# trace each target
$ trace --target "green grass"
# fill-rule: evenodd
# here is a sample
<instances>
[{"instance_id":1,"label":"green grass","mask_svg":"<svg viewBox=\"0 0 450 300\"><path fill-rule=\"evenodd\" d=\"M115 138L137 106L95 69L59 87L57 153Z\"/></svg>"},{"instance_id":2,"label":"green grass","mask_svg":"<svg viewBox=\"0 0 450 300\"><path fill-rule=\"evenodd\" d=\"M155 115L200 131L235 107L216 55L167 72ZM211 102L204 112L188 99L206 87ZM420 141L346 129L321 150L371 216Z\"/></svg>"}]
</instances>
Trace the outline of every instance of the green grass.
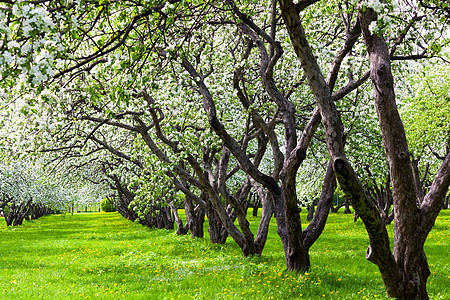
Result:
<instances>
[{"instance_id":1,"label":"green grass","mask_svg":"<svg viewBox=\"0 0 450 300\"><path fill-rule=\"evenodd\" d=\"M265 251L261 257L243 258L240 250L231 239L224 245L212 245L207 238L194 240L187 236L176 236L174 231L150 230L121 218L117 213L92 213L88 214L60 215L49 216L36 221L25 222L23 226L15 228L6 228L2 222L0 226L0 299L318 299L385 299L386 295L379 273L375 265L365 260L368 240L361 222L353 223L350 215L332 214L323 234L311 249L312 270L304 275L285 271L284 256L273 219ZM450 211L443 211L425 246L432 272L428 282L428 288L431 299L450 299L450 258L449 243ZM258 219L250 217L253 227L258 223Z\"/></svg>"}]
</instances>

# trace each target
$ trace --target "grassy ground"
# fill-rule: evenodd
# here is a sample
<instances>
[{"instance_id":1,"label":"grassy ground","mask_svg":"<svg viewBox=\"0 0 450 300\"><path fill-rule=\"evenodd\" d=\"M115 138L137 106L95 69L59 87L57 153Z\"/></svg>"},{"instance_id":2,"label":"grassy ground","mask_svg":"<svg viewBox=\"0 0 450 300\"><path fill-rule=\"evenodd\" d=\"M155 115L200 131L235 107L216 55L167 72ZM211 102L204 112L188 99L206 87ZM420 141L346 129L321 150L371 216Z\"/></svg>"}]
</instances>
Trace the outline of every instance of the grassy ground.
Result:
<instances>
[{"instance_id":1,"label":"grassy ground","mask_svg":"<svg viewBox=\"0 0 450 300\"><path fill-rule=\"evenodd\" d=\"M312 271L302 275L285 271L284 257L281 244L276 233L276 226L272 224L267 244L262 257L243 258L239 249L231 239L224 245L212 245L208 238L192 240L189 236L179 237L173 231L159 230L150 230L121 218L117 213L89 213L91 214L56 215L29 222L18 228L7 228L0 222L0 299L207 299L385 299L386 295L377 267L364 259L368 243L361 220L354 224L350 215L332 214L323 234L311 249ZM450 211L444 211L440 216L425 246L432 272L428 282L428 289L432 299L450 299L450 250L449 245ZM257 224L257 219L250 217L253 225Z\"/></svg>"}]
</instances>

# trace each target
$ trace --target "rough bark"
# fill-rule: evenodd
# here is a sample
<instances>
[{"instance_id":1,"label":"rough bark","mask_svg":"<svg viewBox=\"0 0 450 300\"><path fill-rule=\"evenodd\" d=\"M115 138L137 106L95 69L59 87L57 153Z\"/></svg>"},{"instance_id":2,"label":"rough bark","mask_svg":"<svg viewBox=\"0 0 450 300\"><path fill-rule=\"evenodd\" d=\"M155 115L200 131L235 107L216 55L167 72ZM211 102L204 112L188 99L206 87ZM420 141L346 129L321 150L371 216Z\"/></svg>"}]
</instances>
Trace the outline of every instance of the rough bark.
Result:
<instances>
[{"instance_id":1,"label":"rough bark","mask_svg":"<svg viewBox=\"0 0 450 300\"><path fill-rule=\"evenodd\" d=\"M418 220L418 210L416 206L416 195L409 153L403 126L396 107L392 76L390 66L390 58L386 44L382 37L371 33L368 28L370 23L377 20L376 13L368 7L364 12L360 11L360 18L363 30L363 35L369 55L372 82L375 94L375 102L383 139L383 142L392 182L395 215L394 236L394 258L400 274L394 277L388 277L386 273L382 268L386 265L382 262L376 262L384 279L384 283L390 296L404 299L407 287L410 291L417 288L405 286L407 281L404 262L410 260L409 256L412 249L419 258L424 257L423 250L417 253L417 245L410 245L408 235L414 234L414 225Z\"/></svg>"},{"instance_id":2,"label":"rough bark","mask_svg":"<svg viewBox=\"0 0 450 300\"><path fill-rule=\"evenodd\" d=\"M399 115L395 101L394 85L391 71L389 51L382 35L372 34L368 28L370 23L377 20L377 15L371 8L360 9L359 16L365 42L369 56L372 83L375 94L375 103L391 178L393 194L394 218L394 247L393 254L396 266L400 274L392 277L390 268L385 267L393 262L381 261L374 262L379 266L389 296L401 299L428 299L426 288L426 282L430 273L423 247L426 238L433 225L441 207L450 182L450 155L447 156L437 174L430 190L422 201L417 193L416 182L411 165L411 161L403 125ZM420 209L416 205L421 202Z\"/></svg>"},{"instance_id":3,"label":"rough bark","mask_svg":"<svg viewBox=\"0 0 450 300\"><path fill-rule=\"evenodd\" d=\"M205 219L205 212L204 205L197 204L196 208L190 195L185 195L185 199L184 204L187 223L186 225L191 232L191 238L203 238L204 236L203 224Z\"/></svg>"},{"instance_id":4,"label":"rough bark","mask_svg":"<svg viewBox=\"0 0 450 300\"><path fill-rule=\"evenodd\" d=\"M295 270L301 272L309 271L310 265L310 261L309 254L303 246L302 241L295 239L290 243L289 240L289 236L298 236L298 234L292 230L301 230L301 225L297 224L289 224L286 219L286 210L283 192L280 188L279 190L271 191L271 196L274 202L274 212L277 224L277 231L282 241L285 254L286 265L289 270ZM298 209L296 208L296 212L298 215ZM291 225L294 227L287 228Z\"/></svg>"},{"instance_id":5,"label":"rough bark","mask_svg":"<svg viewBox=\"0 0 450 300\"><path fill-rule=\"evenodd\" d=\"M296 176L298 168L305 158L306 157L306 153L304 149L299 149L296 160L288 167L288 171L282 174L281 178L283 207L279 209L279 213L277 215L277 223L280 216L284 214L287 237L287 241L285 242L288 246L287 253L290 260L286 261L291 264L291 267L288 263L288 269L301 271L303 272L309 270L310 266L310 262L308 250L306 248L303 244L303 233L298 208L298 203L296 191ZM275 206L277 206L277 202L275 200Z\"/></svg>"},{"instance_id":6,"label":"rough bark","mask_svg":"<svg viewBox=\"0 0 450 300\"><path fill-rule=\"evenodd\" d=\"M210 241L214 244L223 244L225 243L228 236L228 233L226 229L223 225L220 219L212 205L210 201L206 201L207 205L206 206L206 213L209 225L208 230L209 235L210 237Z\"/></svg>"},{"instance_id":7,"label":"rough bark","mask_svg":"<svg viewBox=\"0 0 450 300\"><path fill-rule=\"evenodd\" d=\"M273 202L271 198L270 199L270 194L266 193L260 185L252 180L251 180L253 186L257 192L261 200L262 208L260 222L255 240L255 245L258 253L262 253L265 243L266 243L268 234L270 221L273 214Z\"/></svg>"},{"instance_id":8,"label":"rough bark","mask_svg":"<svg viewBox=\"0 0 450 300\"><path fill-rule=\"evenodd\" d=\"M340 118L333 101L329 87L324 79L316 60L309 46L300 18L294 11L292 1L281 1L282 14L292 42L295 51L302 64L304 70L311 90L320 109L322 120L324 127L328 151L331 157L334 171L342 189L362 219L368 232L369 236L370 244L367 255L367 259L376 263L380 268L384 281L396 280L401 281L402 275L396 265L389 246L389 240L385 226L375 205L366 198L364 190L353 169L345 157L341 131L341 123Z\"/></svg>"}]
</instances>

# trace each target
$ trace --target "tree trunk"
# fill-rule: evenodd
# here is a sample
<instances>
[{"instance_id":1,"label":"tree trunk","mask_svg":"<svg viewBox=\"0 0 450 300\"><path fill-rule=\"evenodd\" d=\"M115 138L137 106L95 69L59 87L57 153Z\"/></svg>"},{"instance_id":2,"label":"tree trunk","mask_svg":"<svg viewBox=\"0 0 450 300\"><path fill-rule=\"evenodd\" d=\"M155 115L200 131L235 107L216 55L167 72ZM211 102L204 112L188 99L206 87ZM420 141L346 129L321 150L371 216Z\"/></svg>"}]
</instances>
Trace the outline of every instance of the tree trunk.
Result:
<instances>
[{"instance_id":1,"label":"tree trunk","mask_svg":"<svg viewBox=\"0 0 450 300\"><path fill-rule=\"evenodd\" d=\"M331 208L333 203L334 192L335 192L337 186L336 181L336 177L333 170L331 161L330 161L325 175L322 188L320 197L317 206L317 210L311 222L308 226L303 233L303 244L308 251L313 244L320 236L324 228Z\"/></svg>"},{"instance_id":2,"label":"tree trunk","mask_svg":"<svg viewBox=\"0 0 450 300\"><path fill-rule=\"evenodd\" d=\"M268 189L274 202L278 228L278 232L282 241L284 248L287 266L288 270L294 270L303 272L309 269L310 265L308 252L303 250L302 241L302 234L300 218L298 211L295 184L295 175L299 165L306 155L306 150L302 148L292 151L292 155L294 163L289 162L283 165L283 155L276 141L276 137L272 139L269 138L273 144L272 148L276 167L274 173L276 178L261 173L255 165L250 160L246 152L242 150L241 145L226 131L225 127L219 120L212 95L196 70L187 59L182 59L182 65L191 76L193 78L201 78L196 83L203 98L203 106L208 115L209 123L211 127L222 140L225 146L232 152L234 156L239 162L241 169L248 175ZM292 103L281 106L283 111L282 116L285 127L286 145L286 151L289 152L297 141L295 132L296 128L295 123L289 123L294 116L295 111ZM279 175L285 165L289 170L285 170L284 175L288 174L293 177L288 180L281 179L282 183L282 187L278 186L278 176L285 177ZM266 87L273 90L274 86L269 78L266 77L262 79ZM263 53L265 50L262 41L258 41L260 51L267 63L267 56ZM275 95L271 93L271 98L283 97L279 91L275 91ZM263 133L270 135L275 135L273 131L268 130ZM272 70L264 70L265 74L272 74ZM277 49L277 59L282 53ZM259 115L253 114L254 118L259 119ZM233 237L238 244L241 243L234 237ZM245 236L246 240L249 240L248 235Z\"/></svg>"},{"instance_id":3,"label":"tree trunk","mask_svg":"<svg viewBox=\"0 0 450 300\"><path fill-rule=\"evenodd\" d=\"M194 237L203 238L204 236L204 226L203 226L205 219L205 213L206 215L205 209L201 205L197 205L194 210L194 215L192 224L191 231L193 231L192 236Z\"/></svg>"},{"instance_id":4,"label":"tree trunk","mask_svg":"<svg viewBox=\"0 0 450 300\"><path fill-rule=\"evenodd\" d=\"M252 216L257 218L258 214L259 207L262 203L260 196L258 193L251 193L249 196L249 204L252 208Z\"/></svg>"},{"instance_id":5,"label":"tree trunk","mask_svg":"<svg viewBox=\"0 0 450 300\"><path fill-rule=\"evenodd\" d=\"M8 226L14 225L13 224L18 213L18 208L14 200L12 200L11 203L12 204L8 206L8 205L6 206L9 210L7 214L5 214L5 219L7 227Z\"/></svg>"},{"instance_id":6,"label":"tree trunk","mask_svg":"<svg viewBox=\"0 0 450 300\"><path fill-rule=\"evenodd\" d=\"M170 230L174 229L174 223L175 221L173 216L169 207L162 207L160 210L163 217L165 221L165 228L166 230Z\"/></svg>"},{"instance_id":7,"label":"tree trunk","mask_svg":"<svg viewBox=\"0 0 450 300\"><path fill-rule=\"evenodd\" d=\"M178 213L177 209L173 203L174 202L170 202L169 205L173 213L177 227L176 234L179 235L186 235L186 234L188 230L188 226L184 227L183 222L179 216Z\"/></svg>"},{"instance_id":8,"label":"tree trunk","mask_svg":"<svg viewBox=\"0 0 450 300\"><path fill-rule=\"evenodd\" d=\"M205 214L205 209L200 207L199 205L195 208L192 200L189 195L185 195L184 208L185 206L185 213L188 227L191 232L191 237L193 238L197 237L202 239L204 237L203 226Z\"/></svg>"},{"instance_id":9,"label":"tree trunk","mask_svg":"<svg viewBox=\"0 0 450 300\"><path fill-rule=\"evenodd\" d=\"M221 221L209 200L207 200L206 213L209 225L208 230L210 237L210 241L214 244L221 244L225 243L228 236L228 233L223 226Z\"/></svg>"},{"instance_id":10,"label":"tree trunk","mask_svg":"<svg viewBox=\"0 0 450 300\"><path fill-rule=\"evenodd\" d=\"M342 123L340 117L333 100L330 89L321 72L320 68L307 40L301 21L294 4L291 0L280 0L283 18L289 33L292 44L305 72L309 86L320 109L325 133L327 148L331 158L332 164L334 170L340 186L357 212L363 220L369 236L370 246L366 258L375 263L379 266L384 282L402 282L402 274L400 269L396 266L394 258L390 250L388 233L377 208L371 201L366 198L365 192L355 172L346 158L343 144L342 133ZM388 294L397 294L396 287L386 285L388 288Z\"/></svg>"},{"instance_id":11,"label":"tree trunk","mask_svg":"<svg viewBox=\"0 0 450 300\"><path fill-rule=\"evenodd\" d=\"M426 288L426 282L430 273L423 247L427 236L432 227L441 207L450 182L450 153L445 159L427 195L422 199L416 188L416 182L411 165L410 156L403 125L399 115L395 101L394 85L390 62L390 55L383 35L372 34L369 29L370 24L377 21L378 16L374 10L369 8L359 10L359 17L365 42L369 56L372 83L375 96L375 103L391 178L393 197L394 223L394 244L393 255L396 268L392 268L393 262L384 260L379 256L373 260L378 266L389 296L401 299L428 299ZM420 203L420 209L416 206Z\"/></svg>"},{"instance_id":12,"label":"tree trunk","mask_svg":"<svg viewBox=\"0 0 450 300\"><path fill-rule=\"evenodd\" d=\"M345 214L351 214L352 212L350 208L350 205L347 197L344 197L345 200L344 201L345 210L344 211Z\"/></svg>"},{"instance_id":13,"label":"tree trunk","mask_svg":"<svg viewBox=\"0 0 450 300\"><path fill-rule=\"evenodd\" d=\"M130 203L132 202L135 196L127 187L122 185L119 178L115 175L110 175L106 174L107 176L113 180L115 189L117 190L119 198L118 208L118 212L124 217L129 220L134 222L134 221L139 218L135 211L129 208Z\"/></svg>"},{"instance_id":14,"label":"tree trunk","mask_svg":"<svg viewBox=\"0 0 450 300\"><path fill-rule=\"evenodd\" d=\"M37 212L39 209L39 205L32 205L30 213L30 219L33 220L37 219L38 218L37 216Z\"/></svg>"},{"instance_id":15,"label":"tree trunk","mask_svg":"<svg viewBox=\"0 0 450 300\"><path fill-rule=\"evenodd\" d=\"M288 219L286 215L285 202L283 198L283 193L280 188L279 192L275 191L271 191L271 196L273 197L275 209L275 215L278 229L277 232L281 239L284 248L286 264L288 270L295 270L301 272L307 272L310 268L310 261L309 254L303 246L303 241L296 238L299 234L302 235L301 225L293 220L293 218ZM291 211L291 214L298 214L298 210L295 206L295 211Z\"/></svg>"},{"instance_id":16,"label":"tree trunk","mask_svg":"<svg viewBox=\"0 0 450 300\"><path fill-rule=\"evenodd\" d=\"M255 217L259 216L258 215L258 211L259 207L257 206L253 206L252 212L252 216Z\"/></svg>"},{"instance_id":17,"label":"tree trunk","mask_svg":"<svg viewBox=\"0 0 450 300\"><path fill-rule=\"evenodd\" d=\"M261 254L265 245L267 238L269 229L270 221L274 211L273 203L273 199L271 198L271 194L266 192L259 183L255 182L253 179L249 179L251 184L256 191L257 195L255 195L255 198L258 198L258 202L261 202L262 208L260 222L256 236L255 241L256 253Z\"/></svg>"},{"instance_id":18,"label":"tree trunk","mask_svg":"<svg viewBox=\"0 0 450 300\"><path fill-rule=\"evenodd\" d=\"M345 206L346 202L344 197L344 201L342 201L341 197L340 199L339 193L336 193L337 203L336 202L336 207L331 206L331 208L330 208L332 213L337 213L341 207Z\"/></svg>"},{"instance_id":19,"label":"tree trunk","mask_svg":"<svg viewBox=\"0 0 450 300\"><path fill-rule=\"evenodd\" d=\"M315 210L316 199L315 198L307 208L308 212L307 216L307 220L310 221L312 220L314 216Z\"/></svg>"}]
</instances>

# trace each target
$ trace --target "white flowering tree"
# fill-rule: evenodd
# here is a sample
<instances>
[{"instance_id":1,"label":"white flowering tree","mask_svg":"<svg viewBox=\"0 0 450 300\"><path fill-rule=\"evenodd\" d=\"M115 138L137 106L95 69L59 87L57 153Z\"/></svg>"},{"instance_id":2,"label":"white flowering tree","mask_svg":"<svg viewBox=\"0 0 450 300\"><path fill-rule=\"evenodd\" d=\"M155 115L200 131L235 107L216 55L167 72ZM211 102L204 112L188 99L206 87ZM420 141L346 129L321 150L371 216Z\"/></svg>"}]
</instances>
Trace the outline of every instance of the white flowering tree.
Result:
<instances>
[{"instance_id":1,"label":"white flowering tree","mask_svg":"<svg viewBox=\"0 0 450 300\"><path fill-rule=\"evenodd\" d=\"M211 213L207 219L215 226L210 226L216 233L211 232L210 237L217 236L217 241L223 242L229 232L247 253L252 254L256 251L262 251L262 247L248 246L254 243L253 234L249 232L248 223L245 218L245 211L235 202L234 208L228 208L233 197L229 198L226 207L216 185L212 182L217 180L221 144L217 143L218 139L204 126L207 122L203 113L199 114L198 103L191 105L185 100L193 94L184 92L179 102L186 110L183 118L172 119L163 130L156 129L151 135L145 129L153 120L153 115L163 111L167 115L173 114L175 103L172 98L178 93L175 85L177 80L184 80L176 76L167 77L162 74L159 82L154 79L149 87L147 81L153 72L167 72L160 67L172 67L167 64L178 38L175 33L169 44L162 39L148 45L138 44L123 53L126 43L122 40L116 44L88 38L74 52L74 57L82 57L77 61L68 61L55 78L61 78L66 90L59 102L60 109L73 119L100 123L96 126L114 126L140 134L153 153L161 160L166 176L176 175L180 177L173 179L178 188L188 195ZM107 5L94 16L89 15L87 22L77 26L103 31L105 37L109 35L112 41L118 41L120 36L126 36L130 42L138 38L140 33L135 29L142 25L139 21L156 12L164 13L174 9L171 5L160 5L152 6L152 2L124 8L130 14L124 14L123 6ZM150 105L148 95L141 94L144 98L137 97L134 90L151 89L158 90L158 84L163 86L160 90L167 89L170 93L160 98L161 106L143 114L142 110L146 111ZM130 63L130 55L137 58L146 53L141 51L150 51L148 47L154 47L156 50L151 58L156 64L150 64L144 69L138 64ZM241 226L247 235L243 236L236 227L233 222L236 215L230 214L233 209L242 211L238 214ZM105 45L105 50L91 55L85 53L91 49L90 43ZM245 200L251 183L247 180L241 197ZM203 192L194 193L185 187L187 182ZM228 157L224 154L222 173L227 171ZM183 142L182 152L173 148L173 143L179 143ZM158 149L153 141L155 138L166 144ZM232 174L221 173L223 182L231 178ZM64 130L64 124L59 124L54 131ZM157 22L161 22L161 14L153 17ZM267 228L269 218L265 216L263 224ZM88 86L85 85L86 76L92 80ZM76 149L82 145L74 143L70 147ZM102 24L112 24L115 26L102 28ZM98 27L92 27L92 21L98 22ZM186 158L188 163L184 167L180 166ZM133 72L135 68L142 68L140 73ZM177 126L185 132L182 134L176 130ZM202 148L198 141L208 145ZM263 230L261 236L267 235L267 230ZM180 65L173 70L180 72ZM223 196L227 196L229 192L224 190ZM166 29L167 24L162 24L162 29ZM66 93L71 89L71 97ZM194 124L192 120L197 120L199 124ZM265 243L265 238L261 238L261 243ZM107 119L120 119L120 122ZM189 175L194 169L195 175ZM198 156L199 162L193 159ZM169 172L168 167L175 169ZM188 84L182 88L190 88ZM234 124L238 129L240 124ZM63 150L69 149L65 145ZM240 190L235 188L234 193ZM168 50L160 51L159 48Z\"/></svg>"},{"instance_id":2,"label":"white flowering tree","mask_svg":"<svg viewBox=\"0 0 450 300\"><path fill-rule=\"evenodd\" d=\"M386 228L377 208L367 197L355 171L346 156L342 141L341 121L329 88L306 37L305 29L292 1L280 1L282 14L298 57L308 78L310 88L316 99L322 115L328 150L332 159L333 168L340 185L362 219L369 235L370 243L366 258L378 266L389 295L400 299L428 299L426 288L426 281L430 273L423 248L426 237L431 229L442 205L450 183L450 153L448 153L436 175L433 184L421 204L417 206L417 199L409 152L404 129L395 101L394 83L391 68L391 59L395 58L395 51L399 44L398 39L390 50L385 38L390 34L387 18L382 15L389 15L389 5L375 1L361 1L357 21L360 25L369 58L371 76L375 97L375 103L392 183L394 214L394 249L392 254ZM427 42L431 49L424 49L423 53L436 50L436 42ZM410 22L426 17L416 15L424 12L419 9ZM408 7L405 2L405 6L393 7L404 9L416 9L416 7ZM407 37L407 32L403 32L402 36Z\"/></svg>"},{"instance_id":3,"label":"white flowering tree","mask_svg":"<svg viewBox=\"0 0 450 300\"><path fill-rule=\"evenodd\" d=\"M93 130L86 132L85 136L121 159L125 159L141 168L143 173L133 180L125 187L121 186L122 194L129 194L131 199L130 204L135 206L135 211L140 219L148 215L148 198L154 198L153 205L158 203L157 198L162 194L168 195L166 190L167 175L176 187L186 194L185 205L190 206L186 210L187 214L196 212L186 201L196 201L198 209L206 211L210 225L210 236L213 242L224 242L230 230L236 235L232 237L238 240L247 255L255 251L261 252L263 247L248 247L245 243L254 243L253 234L249 233L249 241L245 242L233 223L236 217L241 218L241 228L246 227L249 232L249 225L245 215L246 210L241 207L246 199L250 188L250 180L244 181L245 188L235 188L235 195L227 197L236 197L236 192L242 193L241 199L233 203L234 207L227 209L228 203L224 208L218 188L225 190L225 195L230 194L226 186L219 187L213 182L218 180L218 176L222 176L223 184L237 175L226 175L228 162L228 154L220 153L221 149L211 137L210 131L204 128L204 117L201 113L196 119L187 115L182 118L164 120L164 114L183 113L182 109L177 108L175 101L161 102L161 107L154 108L155 100L146 93L136 98L137 102L128 101L126 105L127 109L124 113L113 113L111 109L120 109L114 101L111 105L109 99L97 99L95 107L79 106L71 109L65 113L76 115L80 121L87 121L93 124ZM137 150L125 153L119 150L106 139L107 134L102 134L103 127L110 127L113 131L124 130L126 135L137 134L143 139L131 148L138 149L144 145L149 149L154 158L158 158L160 163L146 157L145 152L138 160L137 155L143 151ZM262 224L265 228L260 235L266 236L271 213L268 218L264 213L265 220ZM140 97L144 97L149 109L150 114L141 108ZM114 174L109 174L110 178L118 184L121 178ZM189 184L202 191L198 195L189 188ZM186 112L195 115L198 111L188 107ZM209 138L212 142L209 147L196 141L206 142ZM74 141L71 147L62 147L66 149L79 149ZM117 78L111 83L103 81L103 85L118 83ZM164 144L160 147L153 139L158 139ZM155 127L155 131L152 135L147 128ZM85 95L80 94L81 100L86 102ZM170 204L170 198L160 203ZM186 135L177 133L187 129ZM200 124L193 124L192 120L197 120ZM152 120L154 125L145 125ZM188 222L193 223L192 218L188 217ZM185 124L190 127L181 129ZM159 84L164 84L164 80L160 80ZM194 226L199 228L202 222ZM220 163L223 169L219 172ZM196 161L196 155L201 161ZM189 174L194 171L194 176ZM265 243L265 237L261 243ZM180 101L185 101L183 97Z\"/></svg>"},{"instance_id":4,"label":"white flowering tree","mask_svg":"<svg viewBox=\"0 0 450 300\"><path fill-rule=\"evenodd\" d=\"M449 184L449 153L445 155L435 179L423 201L417 201L416 188L403 124L398 115L393 84L393 73L401 72L409 61L439 55L449 41L447 23L448 7L435 0L417 1L342 0L324 3L317 0L241 1L215 1L205 2L169 0L163 1L70 2L64 7L51 1L41 2L49 11L66 11L60 39L72 55L53 59L53 76L47 86L55 96L46 96L43 103L55 103L50 115L58 120L52 131L64 144L59 149L74 154L94 138L109 143L103 128L131 133L139 137L138 142L125 153L133 162L142 152L142 144L158 159L160 173L171 178L174 186L199 205L213 209L207 220L216 221L239 245L246 256L259 252L264 242L264 226L254 238L241 205L250 188L256 190L265 201L264 225L273 210L277 218L278 232L283 243L287 269L305 272L310 267L309 250L324 228L338 179L339 185L365 224L370 240L367 258L379 267L389 295L403 299L427 298L426 283L429 272L422 246L440 209ZM312 151L308 151L314 136L326 144L330 160L324 173L315 176L324 176L317 212L310 225L303 231L298 211L297 182L299 168ZM394 250L392 254L381 209L367 196L360 178L371 173L381 178L387 163L392 192L395 224ZM25 14L15 2L7 3L16 15ZM134 186L148 192L146 185L139 182ZM371 77L373 89L363 85ZM34 96L25 101L31 110ZM25 67L23 74L38 74ZM234 223L234 215L238 219L239 229ZM144 180L147 166L143 160ZM81 127L84 138L78 139ZM9 66L16 61L8 57ZM12 41L11 49L18 48ZM31 85L39 83L30 79Z\"/></svg>"},{"instance_id":5,"label":"white flowering tree","mask_svg":"<svg viewBox=\"0 0 450 300\"><path fill-rule=\"evenodd\" d=\"M446 154L450 151L450 100L448 79L450 75L448 66L442 65L439 60L420 66L415 66L418 72L412 76L410 81L411 87L407 90L412 91L405 98L400 110L402 116L405 122L406 134L413 156L412 160L418 203L422 202L432 183L430 179L431 175L436 173L441 163L445 158ZM448 208L448 195L444 207Z\"/></svg>"},{"instance_id":6,"label":"white flowering tree","mask_svg":"<svg viewBox=\"0 0 450 300\"><path fill-rule=\"evenodd\" d=\"M17 90L25 89L31 86L39 86L42 82L51 78L55 75L54 66L57 61L59 56L65 56L65 43L61 38L61 31L70 30L71 23L66 18L66 12L70 17L70 9L74 7L74 3L68 0L65 4L55 1L41 1L37 2L23 1L1 1L0 6L0 32L2 36L2 40L0 46L0 70L2 85Z\"/></svg>"},{"instance_id":7,"label":"white flowering tree","mask_svg":"<svg viewBox=\"0 0 450 300\"><path fill-rule=\"evenodd\" d=\"M63 209L65 204L65 196L64 191L61 186L56 184L46 176L41 166L29 162L19 161L13 161L8 163L0 165L0 192L1 196L0 203L0 209L5 219L8 226L12 225L16 226L21 225L24 219L35 219L54 212L54 211Z\"/></svg>"}]
</instances>

